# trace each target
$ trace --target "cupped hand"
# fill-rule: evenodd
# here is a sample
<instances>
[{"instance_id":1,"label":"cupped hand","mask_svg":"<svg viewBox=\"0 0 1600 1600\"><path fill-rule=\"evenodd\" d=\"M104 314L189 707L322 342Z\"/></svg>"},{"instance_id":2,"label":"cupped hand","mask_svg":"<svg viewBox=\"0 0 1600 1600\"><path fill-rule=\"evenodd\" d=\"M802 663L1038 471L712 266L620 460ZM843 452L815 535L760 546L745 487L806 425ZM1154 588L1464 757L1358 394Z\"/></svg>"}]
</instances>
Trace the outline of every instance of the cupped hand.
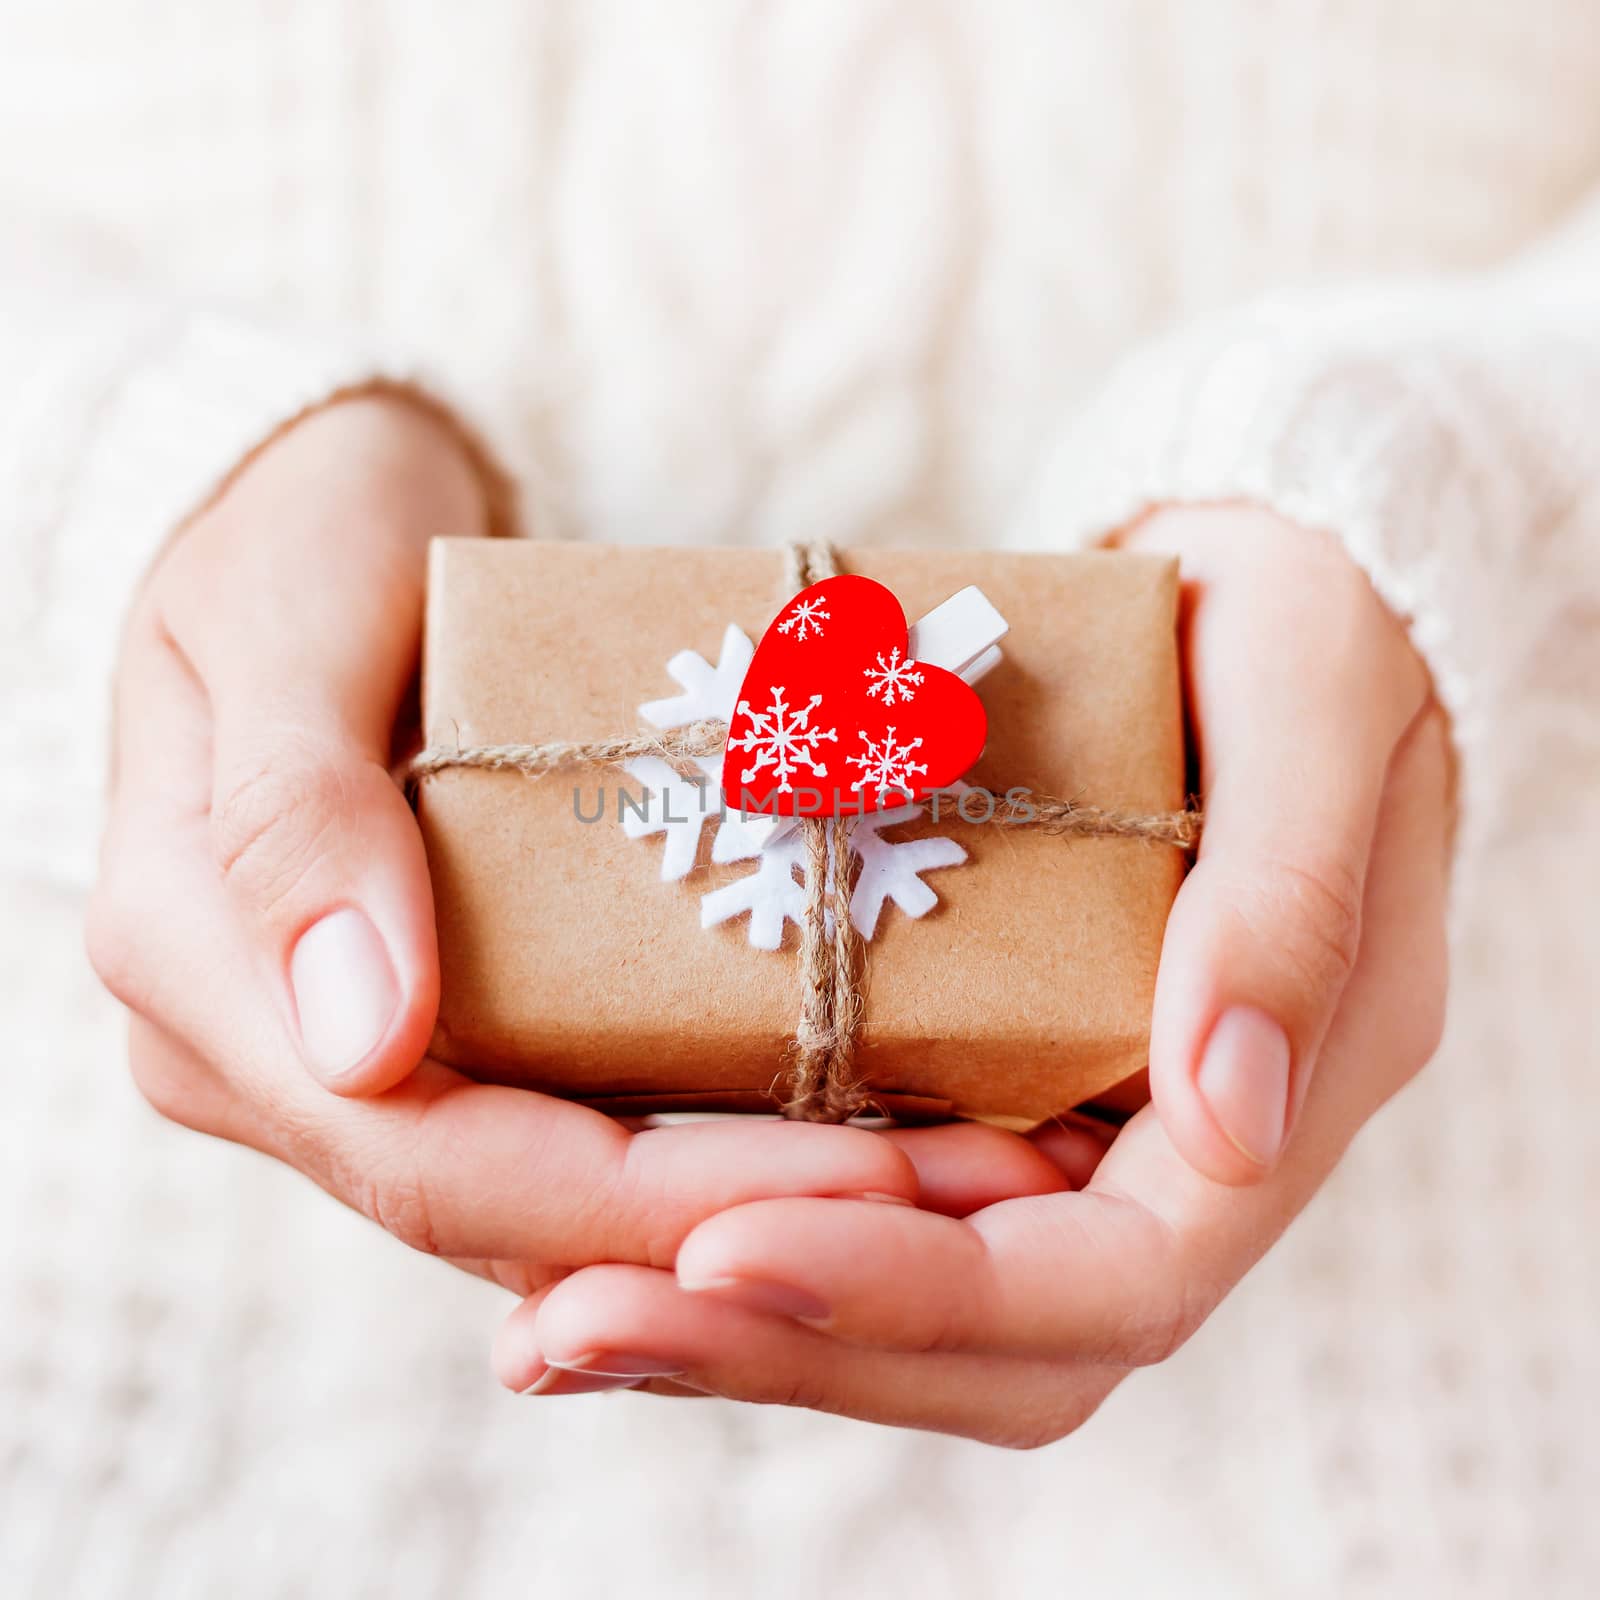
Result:
<instances>
[{"instance_id":1,"label":"cupped hand","mask_svg":"<svg viewBox=\"0 0 1600 1600\"><path fill-rule=\"evenodd\" d=\"M523 1292L561 1268L598 1261L666 1264L694 1224L732 1204L775 1195L914 1195L910 1159L865 1131L772 1124L692 1126L634 1134L602 1114L524 1090L480 1085L426 1058L440 987L431 894L420 832L391 770L392 745L416 675L428 538L485 531L481 479L450 429L403 397L350 398L301 421L264 449L172 543L147 580L129 619L117 680L113 796L87 934L92 961L106 985L133 1011L130 1060L140 1090L170 1119L262 1149L292 1165L414 1247L454 1258Z\"/></svg>"},{"instance_id":2,"label":"cupped hand","mask_svg":"<svg viewBox=\"0 0 1600 1600\"><path fill-rule=\"evenodd\" d=\"M674 1273L624 1265L592 1267L528 1298L503 1327L495 1359L503 1382L548 1393L633 1383L794 1404L1010 1444L1044 1443L1076 1428L1130 1370L1174 1352L1307 1203L1359 1128L1433 1053L1443 1019L1445 906L1452 778L1445 727L1403 629L1336 545L1259 511L1223 508L1151 516L1124 543L1180 553L1185 576L1184 661L1207 823L1199 857L1175 904L1161 958L1151 1045L1152 1100L1104 1150L1085 1134L1054 1127L1025 1142L991 1130L952 1128L897 1136L919 1173L921 1209L799 1198L748 1203L700 1223L681 1245ZM984 1181L1011 1186L1005 1199L983 1196ZM1025 1163L1051 1159L1053 1180Z\"/></svg>"}]
</instances>

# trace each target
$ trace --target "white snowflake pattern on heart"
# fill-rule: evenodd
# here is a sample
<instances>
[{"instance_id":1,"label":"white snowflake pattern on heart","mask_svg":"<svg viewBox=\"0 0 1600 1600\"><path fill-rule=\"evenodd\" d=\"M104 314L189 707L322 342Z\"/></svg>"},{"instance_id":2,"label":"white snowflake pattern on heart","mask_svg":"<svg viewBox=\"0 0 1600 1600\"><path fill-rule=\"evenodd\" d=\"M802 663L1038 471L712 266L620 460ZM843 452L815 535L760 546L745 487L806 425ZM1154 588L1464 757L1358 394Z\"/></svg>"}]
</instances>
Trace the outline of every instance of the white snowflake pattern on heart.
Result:
<instances>
[{"instance_id":1,"label":"white snowflake pattern on heart","mask_svg":"<svg viewBox=\"0 0 1600 1600\"><path fill-rule=\"evenodd\" d=\"M626 770L650 792L651 808L646 817L625 809L621 824L629 838L665 835L661 877L680 880L695 870L705 820L717 819L710 860L718 866L753 860L755 869L701 895L701 925L706 929L740 916L748 916L747 939L754 948L780 949L786 922L800 923L804 913L804 852L796 832L770 837L761 826L765 818L751 819L719 806L720 755L696 758L689 763L706 781L681 774L657 757L629 761ZM851 900L851 920L864 939L874 937L884 906L891 901L906 915L917 919L935 907L938 898L921 874L966 862L968 854L959 842L941 834L896 841L883 833L922 818L925 807L909 804L856 818L851 830L851 851L860 864ZM666 669L683 692L639 706L644 722L664 731L708 718L731 722L755 646L740 628L728 626L716 667L695 651L678 652Z\"/></svg>"},{"instance_id":2,"label":"white snowflake pattern on heart","mask_svg":"<svg viewBox=\"0 0 1600 1600\"><path fill-rule=\"evenodd\" d=\"M881 740L874 740L866 730L860 730L858 736L862 743L861 753L846 758L846 764L859 767L861 772L853 787L862 792L875 791L880 807L888 794L896 793L910 796L917 787L917 778L927 776L927 765L910 759L923 743L921 736L902 744L898 741L896 728L890 725Z\"/></svg>"},{"instance_id":3,"label":"white snowflake pattern on heart","mask_svg":"<svg viewBox=\"0 0 1600 1600\"><path fill-rule=\"evenodd\" d=\"M809 636L822 637L824 633L822 623L831 620L831 615L820 598L796 601L789 611L777 624L777 632L785 635L793 633L797 642L804 642Z\"/></svg>"},{"instance_id":4,"label":"white snowflake pattern on heart","mask_svg":"<svg viewBox=\"0 0 1600 1600\"><path fill-rule=\"evenodd\" d=\"M749 784L770 768L778 780L777 788L779 793L793 793L792 777L803 765L815 778L828 776L827 762L819 759L818 745L837 742L837 729L812 727L810 717L821 706L823 697L814 693L802 708L786 703L784 686L770 688L771 704L763 711L755 711L747 700L738 701L735 714L748 718L751 727L741 735L728 737L727 745L730 750L744 750L754 758L740 773L740 782Z\"/></svg>"},{"instance_id":5,"label":"white snowflake pattern on heart","mask_svg":"<svg viewBox=\"0 0 1600 1600\"><path fill-rule=\"evenodd\" d=\"M891 707L897 702L908 703L914 699L915 690L924 683L924 673L917 669L917 663L908 657L902 660L899 646L894 646L886 656L881 650L876 655L877 665L863 668L863 675L872 680L867 689L867 696L881 698L884 707Z\"/></svg>"}]
</instances>

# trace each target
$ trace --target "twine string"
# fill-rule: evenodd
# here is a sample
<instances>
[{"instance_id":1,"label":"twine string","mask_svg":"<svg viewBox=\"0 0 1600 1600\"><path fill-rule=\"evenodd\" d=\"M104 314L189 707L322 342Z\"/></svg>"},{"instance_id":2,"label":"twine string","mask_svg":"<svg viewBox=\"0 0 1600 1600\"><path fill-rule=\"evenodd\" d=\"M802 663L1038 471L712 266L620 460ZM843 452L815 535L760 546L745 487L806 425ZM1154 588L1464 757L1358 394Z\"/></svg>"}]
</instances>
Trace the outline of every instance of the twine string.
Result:
<instances>
[{"instance_id":1,"label":"twine string","mask_svg":"<svg viewBox=\"0 0 1600 1600\"><path fill-rule=\"evenodd\" d=\"M407 769L408 785L413 788L438 772L451 769L501 770L536 776L594 765L620 765L638 757L655 756L671 761L717 754L726 742L728 726L719 719L703 719L677 729L592 741L554 741L537 744L504 744L463 747L438 746L425 749L412 760Z\"/></svg>"},{"instance_id":2,"label":"twine string","mask_svg":"<svg viewBox=\"0 0 1600 1600\"><path fill-rule=\"evenodd\" d=\"M1166 844L1188 851L1197 847L1202 829L1203 814L1196 806L1174 812L1136 813L1088 805L1072 799L1031 793L1018 801L983 790L968 791L988 795L995 805L991 820L999 825L1029 827L1057 837L1086 837L1131 838Z\"/></svg>"},{"instance_id":3,"label":"twine string","mask_svg":"<svg viewBox=\"0 0 1600 1600\"><path fill-rule=\"evenodd\" d=\"M813 584L838 575L839 569L837 554L832 545L825 541L793 542L785 546L785 585L789 594L793 595Z\"/></svg>"},{"instance_id":4,"label":"twine string","mask_svg":"<svg viewBox=\"0 0 1600 1600\"><path fill-rule=\"evenodd\" d=\"M840 1123L870 1107L871 1097L854 1064L864 1016L862 941L849 914L857 862L851 843L853 815L803 817L799 822L804 850L804 899L799 956L800 1012L789 1049L790 1074L782 1115L795 1120ZM535 777L597 765L619 765L646 755L673 761L719 754L729 729L720 719L703 719L678 729L590 741L429 747L411 761L407 774L408 793L442 771L462 769L508 771ZM1137 839L1193 851L1201 835L1202 813L1196 808L1164 813L1135 813L1087 805L1068 798L1011 791L1004 795L969 787L962 796L982 795L990 802L985 819L1004 826L1034 828L1054 836ZM817 541L786 546L785 581L790 595L838 573L837 555L827 542Z\"/></svg>"},{"instance_id":5,"label":"twine string","mask_svg":"<svg viewBox=\"0 0 1600 1600\"><path fill-rule=\"evenodd\" d=\"M805 897L800 954L801 1011L791 1048L792 1068L784 1115L792 1119L834 1123L846 1121L865 1107L869 1097L852 1068L864 1007L859 975L861 941L850 914L855 858L850 846L850 818L805 817L800 824L804 844Z\"/></svg>"}]
</instances>

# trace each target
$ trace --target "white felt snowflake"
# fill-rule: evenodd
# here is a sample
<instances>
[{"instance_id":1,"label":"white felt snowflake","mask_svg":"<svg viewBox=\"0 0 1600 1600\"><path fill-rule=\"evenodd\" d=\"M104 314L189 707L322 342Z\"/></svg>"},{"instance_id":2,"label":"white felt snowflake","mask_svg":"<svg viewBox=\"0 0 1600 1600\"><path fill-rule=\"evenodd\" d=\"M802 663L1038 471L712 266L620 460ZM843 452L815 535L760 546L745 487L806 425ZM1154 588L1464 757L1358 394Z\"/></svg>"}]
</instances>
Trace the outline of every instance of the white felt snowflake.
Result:
<instances>
[{"instance_id":1,"label":"white felt snowflake","mask_svg":"<svg viewBox=\"0 0 1600 1600\"><path fill-rule=\"evenodd\" d=\"M867 689L868 697L878 697L886 707L892 707L898 699L901 703L910 702L914 697L915 689L924 683L924 674L916 669L916 663L909 658L902 660L899 646L894 646L886 657L882 651L876 653L877 666L863 668L864 676L872 680Z\"/></svg>"},{"instance_id":2,"label":"white felt snowflake","mask_svg":"<svg viewBox=\"0 0 1600 1600\"><path fill-rule=\"evenodd\" d=\"M821 623L832 619L820 598L813 599L797 601L789 611L777 624L777 632L786 635L793 632L797 642L804 642L809 635L822 636L824 631Z\"/></svg>"},{"instance_id":3,"label":"white felt snowflake","mask_svg":"<svg viewBox=\"0 0 1600 1600\"><path fill-rule=\"evenodd\" d=\"M927 871L960 864L967 860L966 850L955 840L941 835L901 841L883 839L882 831L915 820L924 814L921 805L908 805L865 815L854 822L851 831L851 846L861 863L851 899L851 920L863 938L872 939L885 901L891 900L907 915L918 919L937 904L937 896L919 875Z\"/></svg>"},{"instance_id":4,"label":"white felt snowflake","mask_svg":"<svg viewBox=\"0 0 1600 1600\"><path fill-rule=\"evenodd\" d=\"M850 904L851 921L864 939L873 938L885 903L892 900L906 915L919 919L937 904L937 895L919 876L925 872L966 862L966 850L956 841L942 835L896 842L882 837L883 831L915 820L923 815L923 806L908 805L856 818L850 831L851 851L861 861ZM707 928L749 912L749 942L757 948L776 949L781 945L785 920L800 924L804 915L804 843L794 832L769 843L761 852L759 869L701 897L701 927ZM831 842L828 883L830 890L836 865Z\"/></svg>"},{"instance_id":5,"label":"white felt snowflake","mask_svg":"<svg viewBox=\"0 0 1600 1600\"><path fill-rule=\"evenodd\" d=\"M772 841L759 854L757 869L701 896L701 928L709 928L748 912L748 942L756 948L773 950L781 946L785 921L802 922L805 903L802 846L797 836L792 835Z\"/></svg>"},{"instance_id":6,"label":"white felt snowflake","mask_svg":"<svg viewBox=\"0 0 1600 1600\"><path fill-rule=\"evenodd\" d=\"M875 791L880 806L891 792L909 796L917 786L915 780L926 775L927 765L910 759L923 743L921 736L903 744L897 741L895 727L890 726L881 740L875 740L863 729L858 735L862 742L861 753L848 757L845 764L859 767L861 771L854 787L864 792Z\"/></svg>"},{"instance_id":7,"label":"white felt snowflake","mask_svg":"<svg viewBox=\"0 0 1600 1600\"><path fill-rule=\"evenodd\" d=\"M704 757L693 764L701 768L698 780L682 775L663 759L648 757L629 761L626 770L644 785L643 814L630 807L621 807L624 832L632 839L659 833L666 835L661 871L662 879L672 881L685 877L695 866L702 826L707 817L720 815L720 793L713 775L704 774Z\"/></svg>"},{"instance_id":8,"label":"white felt snowflake","mask_svg":"<svg viewBox=\"0 0 1600 1600\"><path fill-rule=\"evenodd\" d=\"M704 718L730 720L754 654L754 644L740 628L731 624L725 629L718 663L714 668L695 650L680 651L667 663L666 672L684 691L678 695L647 702L639 707L639 714L653 726L664 731L683 726Z\"/></svg>"},{"instance_id":9,"label":"white felt snowflake","mask_svg":"<svg viewBox=\"0 0 1600 1600\"><path fill-rule=\"evenodd\" d=\"M777 792L793 793L792 777L803 765L815 778L829 775L825 761L819 759L819 744L838 742L836 728L813 728L810 715L822 705L822 696L814 693L803 708L786 704L784 687L777 685L769 690L771 702L764 711L755 711L747 700L738 701L736 713L749 719L750 728L741 735L728 737L728 748L752 753L753 759L740 773L740 783L751 783L770 768L778 780Z\"/></svg>"},{"instance_id":10,"label":"white felt snowflake","mask_svg":"<svg viewBox=\"0 0 1600 1600\"><path fill-rule=\"evenodd\" d=\"M760 839L739 812L723 812L720 793L722 760L720 754L695 759L689 763L705 781L703 786L681 776L665 762L653 757L630 760L625 769L645 787L646 816L641 817L628 807L621 813L624 830L631 839L661 833L666 835L661 876L669 881L687 876L696 862L703 825L709 817L719 822L713 843L712 861L721 863L750 859L760 854ZM639 714L648 724L665 731L704 719L731 720L755 645L740 628L730 625L725 631L718 663L714 668L697 652L685 649L667 663L667 673L681 686L681 694L641 704Z\"/></svg>"},{"instance_id":11,"label":"white felt snowflake","mask_svg":"<svg viewBox=\"0 0 1600 1600\"><path fill-rule=\"evenodd\" d=\"M694 871L706 819L717 820L711 853L713 864L754 861L753 870L701 896L701 925L706 928L748 914L747 938L754 948L780 949L786 922L800 923L804 914L804 845L797 831L770 837L763 818L747 818L720 805L721 756L694 758L688 777L655 756L628 762L627 771L645 787L644 816L629 807L623 810L623 829L630 838L665 835L661 876L679 880ZM860 864L851 900L851 920L865 939L874 936L884 905L891 901L907 916L923 917L938 901L921 874L967 860L962 845L944 836L891 841L883 833L923 816L922 806L910 804L861 816L851 826L851 849ZM710 717L731 722L755 647L738 627L728 627L716 667L692 650L676 654L666 668L683 692L640 706L640 716L663 731Z\"/></svg>"}]
</instances>

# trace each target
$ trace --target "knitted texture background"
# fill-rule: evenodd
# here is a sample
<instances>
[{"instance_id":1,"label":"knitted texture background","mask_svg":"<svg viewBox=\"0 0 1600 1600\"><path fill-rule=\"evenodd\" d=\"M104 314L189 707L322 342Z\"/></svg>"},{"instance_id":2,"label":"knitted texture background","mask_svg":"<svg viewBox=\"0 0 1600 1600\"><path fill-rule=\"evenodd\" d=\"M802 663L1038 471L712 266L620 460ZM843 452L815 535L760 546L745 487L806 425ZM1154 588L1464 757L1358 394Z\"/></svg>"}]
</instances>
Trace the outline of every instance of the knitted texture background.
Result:
<instances>
[{"instance_id":1,"label":"knitted texture background","mask_svg":"<svg viewBox=\"0 0 1600 1600\"><path fill-rule=\"evenodd\" d=\"M12 1046L0 1121L0 1587L7 1595L476 1600L521 1594L1012 1595L1591 1595L1600 1573L1591 1491L1600 1478L1600 1256L1588 1227L1600 1210L1595 816L1600 815L1600 212L1600 29L1584 0L1198 0L798 0L759 7L502 0L486 4L60 0L8 14L0 79L0 705L0 815L0 991ZM131 586L176 522L263 433L333 387L380 372L417 377L470 413L525 482L529 518L546 534L642 542L1089 541L1147 502L1244 493L1336 530L1413 625L1460 727L1470 805L1451 1026L1439 1061L1365 1133L1308 1215L1177 1359L1128 1383L1078 1439L1028 1456L802 1415L624 1396L541 1405L499 1393L486 1366L498 1295L397 1247L285 1169L158 1123L125 1079L120 1022L80 956L81 899L92 874L110 660Z\"/></svg>"}]
</instances>

